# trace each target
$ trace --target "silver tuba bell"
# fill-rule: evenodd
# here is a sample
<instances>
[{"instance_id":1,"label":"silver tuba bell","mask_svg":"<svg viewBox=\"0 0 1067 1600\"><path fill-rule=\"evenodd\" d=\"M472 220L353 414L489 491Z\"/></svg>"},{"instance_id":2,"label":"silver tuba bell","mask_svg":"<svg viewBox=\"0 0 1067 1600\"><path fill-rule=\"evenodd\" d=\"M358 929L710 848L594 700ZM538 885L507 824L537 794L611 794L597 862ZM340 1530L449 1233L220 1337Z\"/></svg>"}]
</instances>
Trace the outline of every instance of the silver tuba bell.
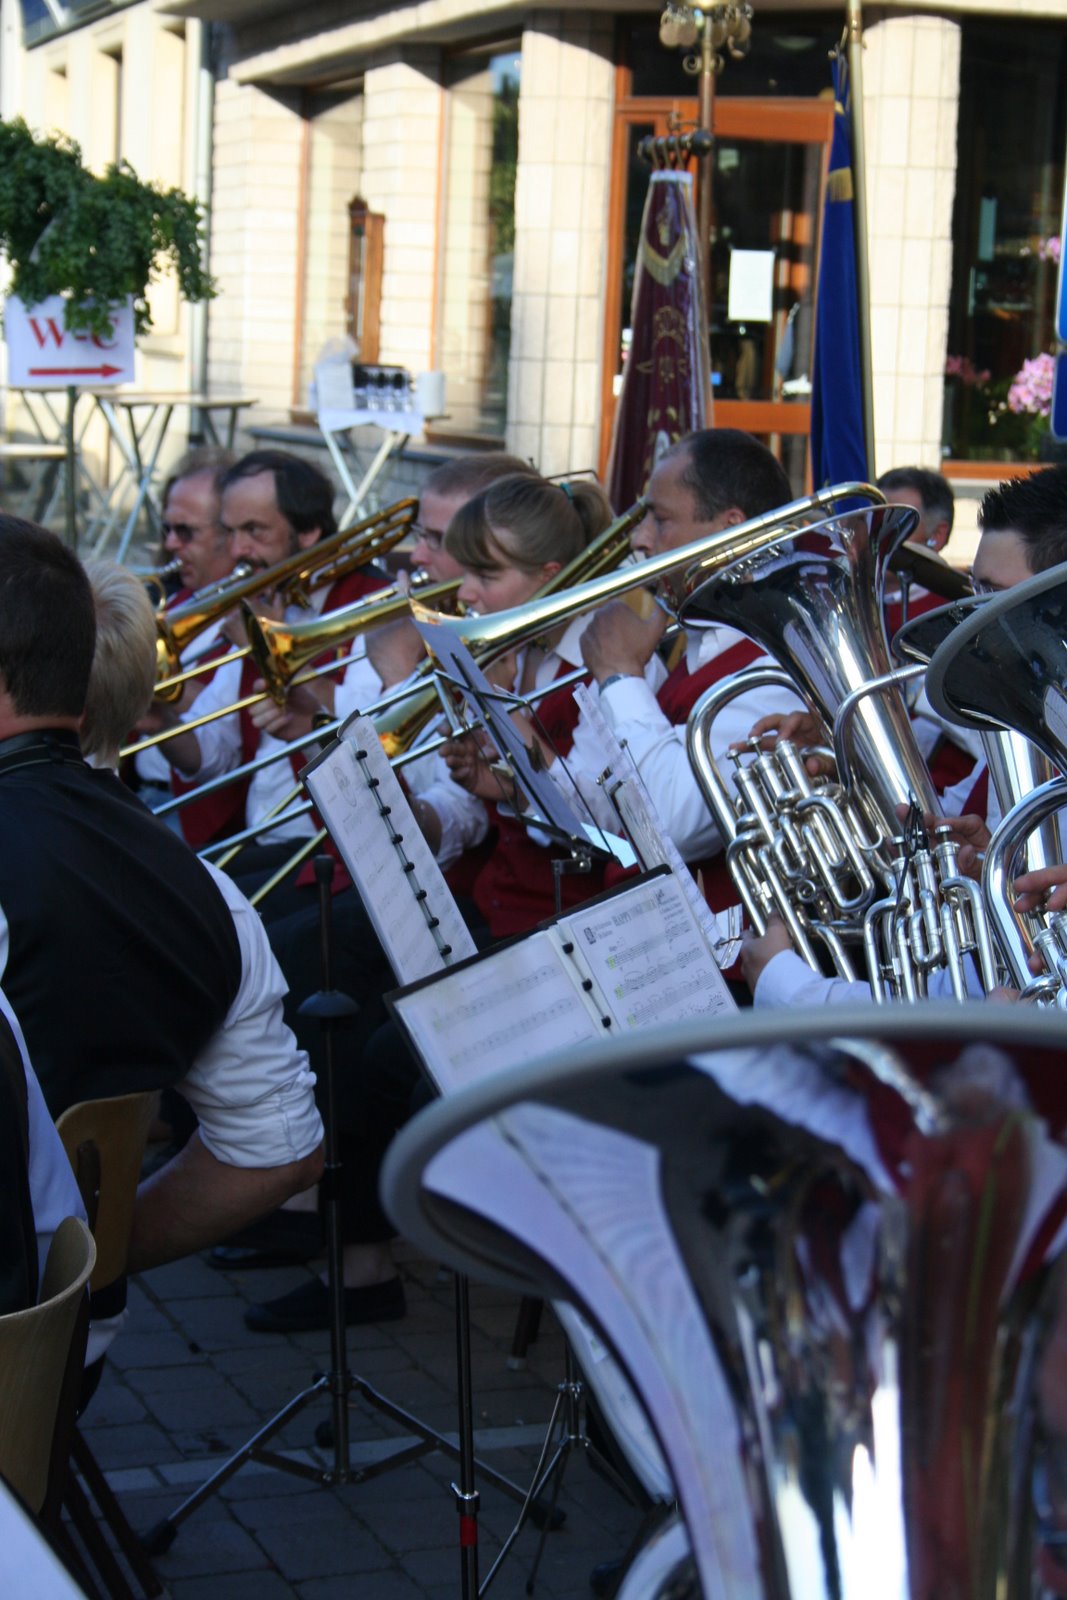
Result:
<instances>
[{"instance_id":1,"label":"silver tuba bell","mask_svg":"<svg viewBox=\"0 0 1067 1600\"><path fill-rule=\"evenodd\" d=\"M1067 797L1067 568L1056 567L1002 593L978 599L932 655L927 676L927 693L933 708L948 720L981 731L1003 816L986 853L982 888L998 943L1013 980L1026 997L1067 1006L1067 915L1016 914L1009 885L1018 872L1065 861L1063 827ZM1047 973L1034 981L1028 963L1035 949L1044 957Z\"/></svg>"},{"instance_id":2,"label":"silver tuba bell","mask_svg":"<svg viewBox=\"0 0 1067 1600\"><path fill-rule=\"evenodd\" d=\"M829 1007L806 1018L802 1043L793 1017L751 1015L616 1042L500 1073L421 1112L392 1145L382 1178L385 1203L403 1235L470 1276L571 1300L596 1328L643 1402L670 1469L689 1545L688 1562L671 1527L622 1591L631 1600L694 1594L705 1600L1026 1600L1067 1591L1067 1302L1062 1275L1067 1177L1064 1027L1057 1016L1003 1006Z\"/></svg>"},{"instance_id":3,"label":"silver tuba bell","mask_svg":"<svg viewBox=\"0 0 1067 1600\"><path fill-rule=\"evenodd\" d=\"M773 549L739 562L704 560L687 577L692 591L679 613L687 629L711 622L733 625L765 648L825 725L836 757L836 781L809 779L801 750L782 740L771 753L752 748L735 756L736 800L711 757L711 727L724 701L759 679L739 677L708 692L695 707L688 729L690 759L727 846L727 860L751 920L759 931L773 910L784 916L800 953L817 971L819 945L828 950L840 977L867 977L877 1000L924 996L933 972L945 970L957 999L967 994L966 956L973 956L983 990L996 985L998 973L978 887L958 873L957 851L946 830L931 850L922 828L923 813L941 814L938 798L913 733L900 684L920 668L893 668L883 627L881 598L890 557L915 525L914 511L890 507L850 513L785 535ZM909 824L902 827L897 807L909 809Z\"/></svg>"}]
</instances>

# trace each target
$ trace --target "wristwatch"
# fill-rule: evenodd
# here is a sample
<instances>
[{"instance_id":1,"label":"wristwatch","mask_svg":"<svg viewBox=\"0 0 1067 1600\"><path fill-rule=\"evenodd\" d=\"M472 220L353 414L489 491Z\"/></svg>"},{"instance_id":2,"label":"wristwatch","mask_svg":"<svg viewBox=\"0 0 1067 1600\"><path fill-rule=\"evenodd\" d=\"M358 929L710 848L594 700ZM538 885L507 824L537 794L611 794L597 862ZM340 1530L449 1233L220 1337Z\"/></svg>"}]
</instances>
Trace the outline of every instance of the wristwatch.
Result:
<instances>
[{"instance_id":1,"label":"wristwatch","mask_svg":"<svg viewBox=\"0 0 1067 1600\"><path fill-rule=\"evenodd\" d=\"M634 678L641 675L630 673L617 672L609 675L599 686L600 693L604 692L615 683L619 681L623 681Z\"/></svg>"}]
</instances>

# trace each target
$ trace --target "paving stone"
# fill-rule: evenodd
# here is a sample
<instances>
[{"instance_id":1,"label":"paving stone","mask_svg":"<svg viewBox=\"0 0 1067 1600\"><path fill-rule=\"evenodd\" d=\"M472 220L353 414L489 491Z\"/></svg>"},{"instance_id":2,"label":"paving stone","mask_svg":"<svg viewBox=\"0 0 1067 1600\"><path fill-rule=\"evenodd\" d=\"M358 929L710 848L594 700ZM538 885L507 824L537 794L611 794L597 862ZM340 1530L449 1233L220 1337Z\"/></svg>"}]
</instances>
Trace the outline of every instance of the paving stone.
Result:
<instances>
[{"instance_id":1,"label":"paving stone","mask_svg":"<svg viewBox=\"0 0 1067 1600\"><path fill-rule=\"evenodd\" d=\"M267 1569L255 1572L231 1574L221 1581L214 1576L182 1579L169 1584L171 1600L295 1600L297 1592L281 1574Z\"/></svg>"},{"instance_id":2,"label":"paving stone","mask_svg":"<svg viewBox=\"0 0 1067 1600\"><path fill-rule=\"evenodd\" d=\"M175 1366L185 1363L199 1363L204 1357L192 1347L191 1336L170 1332L141 1334L134 1331L122 1334L109 1349L109 1359L121 1370Z\"/></svg>"},{"instance_id":3,"label":"paving stone","mask_svg":"<svg viewBox=\"0 0 1067 1600\"><path fill-rule=\"evenodd\" d=\"M156 1570L169 1586L172 1579L239 1572L259 1572L270 1568L273 1564L259 1544L233 1518L209 1518L206 1513L198 1513L187 1525L183 1525L170 1550L155 1559ZM228 1580L219 1577L217 1591L222 1600Z\"/></svg>"},{"instance_id":4,"label":"paving stone","mask_svg":"<svg viewBox=\"0 0 1067 1600\"><path fill-rule=\"evenodd\" d=\"M339 1529L335 1517L312 1508L305 1518L291 1525L266 1526L257 1531L256 1539L278 1568L290 1581L299 1582L305 1579L346 1574L377 1573L392 1565L391 1558L376 1537L354 1519L348 1519L347 1529Z\"/></svg>"},{"instance_id":5,"label":"paving stone","mask_svg":"<svg viewBox=\"0 0 1067 1600\"><path fill-rule=\"evenodd\" d=\"M209 1267L204 1256L191 1256L141 1275L139 1281L146 1294L162 1305L171 1306L177 1301L189 1298L219 1295L228 1298L226 1286L219 1281L223 1275Z\"/></svg>"},{"instance_id":6,"label":"paving stone","mask_svg":"<svg viewBox=\"0 0 1067 1600\"><path fill-rule=\"evenodd\" d=\"M150 1465L177 1459L182 1453L180 1448L166 1432L154 1424L145 1422L103 1427L93 1426L91 1412L86 1419L85 1434L99 1465L106 1471L113 1467Z\"/></svg>"},{"instance_id":7,"label":"paving stone","mask_svg":"<svg viewBox=\"0 0 1067 1600\"><path fill-rule=\"evenodd\" d=\"M374 1573L374 1579L360 1586L367 1600L423 1600L422 1593L407 1575L399 1571L392 1570ZM299 1584L297 1591L301 1600L355 1600L354 1591L355 1587L349 1578L319 1578Z\"/></svg>"},{"instance_id":8,"label":"paving stone","mask_svg":"<svg viewBox=\"0 0 1067 1600\"><path fill-rule=\"evenodd\" d=\"M209 1429L213 1431L222 1426L243 1426L249 1434L254 1433L264 1420L240 1393L217 1375L214 1386L189 1389L176 1387L156 1392L145 1399L152 1414L161 1425L169 1429Z\"/></svg>"}]
</instances>

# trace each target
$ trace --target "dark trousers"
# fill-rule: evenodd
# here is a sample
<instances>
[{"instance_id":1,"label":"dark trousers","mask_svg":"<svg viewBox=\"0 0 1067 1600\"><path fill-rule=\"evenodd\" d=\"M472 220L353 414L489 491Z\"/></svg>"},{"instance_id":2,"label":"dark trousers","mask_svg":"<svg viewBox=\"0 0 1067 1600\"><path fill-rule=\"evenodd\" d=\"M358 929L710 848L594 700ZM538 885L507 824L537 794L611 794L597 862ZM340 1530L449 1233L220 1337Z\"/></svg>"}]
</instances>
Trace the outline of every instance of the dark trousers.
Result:
<instances>
[{"instance_id":1,"label":"dark trousers","mask_svg":"<svg viewBox=\"0 0 1067 1600\"><path fill-rule=\"evenodd\" d=\"M395 1233L378 1200L378 1177L384 1153L396 1132L433 1093L403 1035L390 1018L382 996L398 985L357 892L350 889L332 897L332 986L350 996L360 1007L355 1018L337 1025L334 1038L336 1120L342 1170L340 1184L343 1234L346 1243L383 1242ZM284 1016L316 1072L320 1110L325 1107L325 1051L322 1024L298 1015L301 1002L322 986L319 918L317 904L267 925L269 940L289 986ZM476 939L489 940L472 904L460 904Z\"/></svg>"}]
</instances>

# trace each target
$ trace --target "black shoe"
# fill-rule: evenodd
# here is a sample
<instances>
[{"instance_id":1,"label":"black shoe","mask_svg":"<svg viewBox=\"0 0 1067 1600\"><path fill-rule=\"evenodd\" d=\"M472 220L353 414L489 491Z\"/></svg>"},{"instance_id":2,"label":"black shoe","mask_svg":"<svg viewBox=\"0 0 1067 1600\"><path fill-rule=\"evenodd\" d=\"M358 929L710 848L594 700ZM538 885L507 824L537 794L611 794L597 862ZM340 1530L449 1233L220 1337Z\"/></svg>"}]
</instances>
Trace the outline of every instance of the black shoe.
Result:
<instances>
[{"instance_id":1,"label":"black shoe","mask_svg":"<svg viewBox=\"0 0 1067 1600\"><path fill-rule=\"evenodd\" d=\"M329 1290L320 1278L316 1278L265 1304L249 1306L244 1315L245 1326L254 1331L288 1333L329 1329L331 1315ZM402 1318L406 1310L405 1294L400 1278L396 1277L382 1283L344 1289L344 1312L346 1325L386 1322Z\"/></svg>"},{"instance_id":2,"label":"black shoe","mask_svg":"<svg viewBox=\"0 0 1067 1600\"><path fill-rule=\"evenodd\" d=\"M589 1582L592 1592L600 1600L610 1600L616 1593L625 1572L626 1563L623 1559L617 1558L613 1560L600 1563L591 1570Z\"/></svg>"},{"instance_id":3,"label":"black shoe","mask_svg":"<svg viewBox=\"0 0 1067 1600\"><path fill-rule=\"evenodd\" d=\"M324 1245L321 1221L317 1213L277 1210L230 1237L226 1242L213 1248L208 1257L210 1265L221 1270L240 1270L306 1262L322 1252Z\"/></svg>"}]
</instances>

